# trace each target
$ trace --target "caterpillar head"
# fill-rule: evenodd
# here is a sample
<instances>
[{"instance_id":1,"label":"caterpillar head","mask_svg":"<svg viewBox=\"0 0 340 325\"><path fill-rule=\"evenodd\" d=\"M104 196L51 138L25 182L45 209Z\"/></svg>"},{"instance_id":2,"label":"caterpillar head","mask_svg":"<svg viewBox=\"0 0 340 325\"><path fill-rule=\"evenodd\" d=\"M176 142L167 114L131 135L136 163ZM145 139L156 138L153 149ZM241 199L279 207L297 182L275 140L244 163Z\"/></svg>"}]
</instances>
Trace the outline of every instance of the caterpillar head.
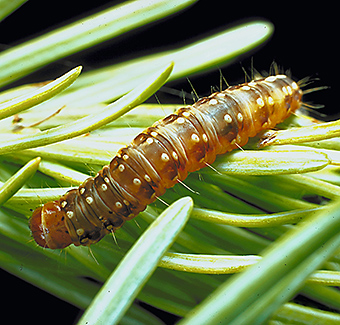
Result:
<instances>
[{"instance_id":1,"label":"caterpillar head","mask_svg":"<svg viewBox=\"0 0 340 325\"><path fill-rule=\"evenodd\" d=\"M29 226L33 237L36 242L41 246L45 248L56 249L61 249L66 247L73 243L65 225L64 220L65 216L62 210L58 201L53 202L49 202L38 208L33 212L32 216L29 221Z\"/></svg>"}]
</instances>

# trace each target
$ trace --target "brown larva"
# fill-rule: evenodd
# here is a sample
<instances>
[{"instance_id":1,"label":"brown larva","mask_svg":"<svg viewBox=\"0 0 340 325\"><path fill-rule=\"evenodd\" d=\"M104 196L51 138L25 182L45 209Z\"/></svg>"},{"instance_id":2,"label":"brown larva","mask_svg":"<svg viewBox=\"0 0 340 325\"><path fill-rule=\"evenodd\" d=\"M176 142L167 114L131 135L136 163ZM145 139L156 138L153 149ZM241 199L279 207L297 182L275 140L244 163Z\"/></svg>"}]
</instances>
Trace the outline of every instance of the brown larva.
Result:
<instances>
[{"instance_id":1,"label":"brown larva","mask_svg":"<svg viewBox=\"0 0 340 325\"><path fill-rule=\"evenodd\" d=\"M200 169L214 162L216 155L225 153L246 144L248 139L263 130L273 128L301 106L302 92L297 83L285 75L277 75L231 87L201 99L191 106L183 107L159 121L136 136L130 145L121 149L108 166L104 167L95 177L90 177L77 189L70 190L57 201L47 203L35 210L30 220L30 226L34 239L40 246L55 249L63 248L71 244L87 246L97 242L107 234L121 227L125 221L133 218L169 188L186 178L189 173Z\"/></svg>"}]
</instances>

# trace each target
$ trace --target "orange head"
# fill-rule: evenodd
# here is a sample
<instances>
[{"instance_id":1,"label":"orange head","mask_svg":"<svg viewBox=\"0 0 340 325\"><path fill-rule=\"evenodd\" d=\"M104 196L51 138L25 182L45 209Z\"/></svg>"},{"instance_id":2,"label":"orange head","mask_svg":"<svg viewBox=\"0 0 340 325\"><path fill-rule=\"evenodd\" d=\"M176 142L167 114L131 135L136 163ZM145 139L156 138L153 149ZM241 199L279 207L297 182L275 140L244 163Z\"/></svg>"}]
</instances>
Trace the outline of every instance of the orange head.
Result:
<instances>
[{"instance_id":1,"label":"orange head","mask_svg":"<svg viewBox=\"0 0 340 325\"><path fill-rule=\"evenodd\" d=\"M49 202L38 208L33 212L32 216L29 221L29 226L31 230L34 240L41 246L45 248L56 249L61 249L66 247L73 243L64 222L65 215L60 206L59 201L55 201L53 202Z\"/></svg>"}]
</instances>

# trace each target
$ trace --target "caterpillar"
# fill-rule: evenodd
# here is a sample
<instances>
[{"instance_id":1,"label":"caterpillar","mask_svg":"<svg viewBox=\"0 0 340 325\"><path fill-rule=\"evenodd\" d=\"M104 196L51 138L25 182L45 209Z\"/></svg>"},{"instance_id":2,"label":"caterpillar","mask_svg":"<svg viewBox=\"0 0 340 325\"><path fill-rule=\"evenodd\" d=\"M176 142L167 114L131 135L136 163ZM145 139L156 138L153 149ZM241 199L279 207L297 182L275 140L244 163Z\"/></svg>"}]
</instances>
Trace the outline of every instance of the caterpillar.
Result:
<instances>
[{"instance_id":1,"label":"caterpillar","mask_svg":"<svg viewBox=\"0 0 340 325\"><path fill-rule=\"evenodd\" d=\"M285 75L277 75L229 87L225 90L200 99L195 104L181 108L157 122L136 136L130 145L121 149L108 165L104 166L95 177L89 177L79 188L70 190L57 201L48 202L34 211L29 221L29 225L34 239L38 245L52 249L61 249L71 244L88 246L101 240L105 235L118 229L128 220L132 219L169 188L186 178L189 172L193 172L213 163L217 155L239 148L246 144L249 137L253 137L262 130L269 129L281 122L302 105L302 91L296 82Z\"/></svg>"}]
</instances>

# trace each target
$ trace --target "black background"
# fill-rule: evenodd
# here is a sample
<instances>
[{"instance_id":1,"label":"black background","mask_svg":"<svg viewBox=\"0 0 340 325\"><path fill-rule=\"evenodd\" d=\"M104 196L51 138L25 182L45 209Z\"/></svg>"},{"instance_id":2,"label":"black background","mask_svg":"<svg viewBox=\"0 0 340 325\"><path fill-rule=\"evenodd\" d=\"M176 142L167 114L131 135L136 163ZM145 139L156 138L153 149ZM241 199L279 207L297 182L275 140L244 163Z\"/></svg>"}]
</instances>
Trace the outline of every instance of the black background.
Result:
<instances>
[{"instance_id":1,"label":"black background","mask_svg":"<svg viewBox=\"0 0 340 325\"><path fill-rule=\"evenodd\" d=\"M76 55L62 59L15 83L15 85L55 78L74 66L83 65L85 70L89 70L163 49L175 48L188 42L223 30L236 23L256 19L264 19L273 23L275 27L274 35L263 47L252 53L255 69L267 71L273 60L286 69L291 69L293 77L298 80L307 76L317 77L321 79L316 85L327 85L329 89L315 93L308 98L316 103L326 105L322 111L334 118L338 115L339 109L335 99L339 64L336 53L339 29L336 24L339 19L334 13L339 9L316 2L308 6L297 3L279 1L266 3L255 1L243 2L239 1L231 2L201 0L193 6L172 17L139 29ZM118 1L93 1L82 2L61 0L57 2L41 1L29 1L0 24L0 45L2 49L18 44L25 40L87 15L120 2ZM4 295L2 309L15 317L16 322L32 320L37 324L50 323L73 324L78 314L78 309L45 293L5 272L0 272L2 283L12 289ZM198 93L202 96L210 93L210 86L219 84L219 70L200 76L192 76L190 79ZM230 84L244 80L244 76L240 62L246 69L250 67L250 60L248 56L239 59L230 67L221 67L223 74ZM190 91L190 87L185 79L169 84L172 88ZM51 312L49 319L42 317L42 311Z\"/></svg>"}]
</instances>

